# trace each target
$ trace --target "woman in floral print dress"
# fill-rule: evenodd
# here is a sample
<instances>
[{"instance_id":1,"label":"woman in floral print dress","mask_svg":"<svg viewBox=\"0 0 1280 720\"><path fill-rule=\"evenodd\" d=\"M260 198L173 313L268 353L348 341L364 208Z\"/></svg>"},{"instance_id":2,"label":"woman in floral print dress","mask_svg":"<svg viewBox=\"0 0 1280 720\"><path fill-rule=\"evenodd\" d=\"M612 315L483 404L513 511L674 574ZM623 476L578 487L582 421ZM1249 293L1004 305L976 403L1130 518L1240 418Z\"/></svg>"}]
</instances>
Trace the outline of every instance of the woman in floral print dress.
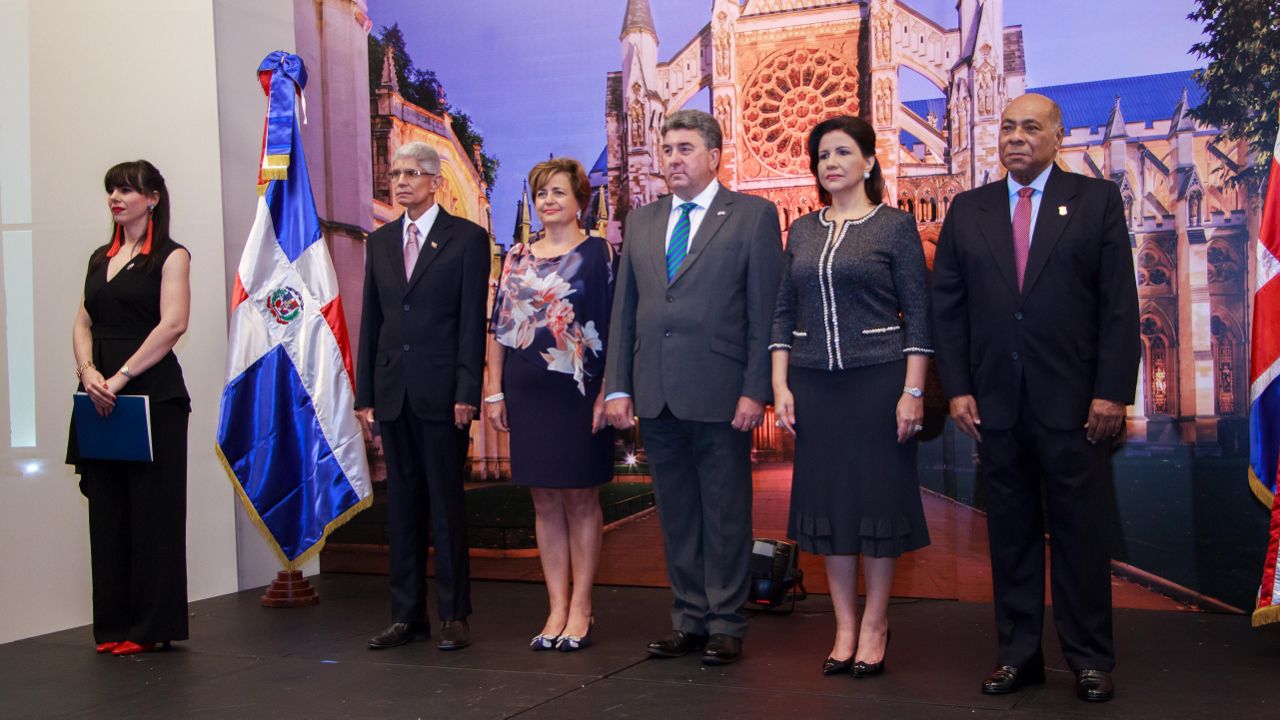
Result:
<instances>
[{"instance_id":1,"label":"woman in floral print dress","mask_svg":"<svg viewBox=\"0 0 1280 720\"><path fill-rule=\"evenodd\" d=\"M589 644L592 620L591 591L600 550L602 517L597 488L613 476L613 437L604 417L603 369L613 286L612 253L606 239L585 234L578 217L588 204L590 189L587 175L578 161L559 157L539 164L530 172L529 183L544 231L537 243L513 246L507 257L495 299L487 367L486 418L495 429L509 433L513 483L530 487L537 515L536 533L551 609L542 630L531 641L531 649L574 651Z\"/></svg>"}]
</instances>

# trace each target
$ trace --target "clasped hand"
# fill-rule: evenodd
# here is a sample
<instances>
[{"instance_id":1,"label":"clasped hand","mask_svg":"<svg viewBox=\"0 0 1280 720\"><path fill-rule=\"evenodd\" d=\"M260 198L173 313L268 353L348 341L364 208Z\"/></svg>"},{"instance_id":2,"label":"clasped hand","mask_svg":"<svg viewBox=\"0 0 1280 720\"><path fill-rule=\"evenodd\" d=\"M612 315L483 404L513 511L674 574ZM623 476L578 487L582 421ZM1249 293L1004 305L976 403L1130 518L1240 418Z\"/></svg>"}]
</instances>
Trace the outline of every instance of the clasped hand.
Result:
<instances>
[{"instance_id":1,"label":"clasped hand","mask_svg":"<svg viewBox=\"0 0 1280 720\"><path fill-rule=\"evenodd\" d=\"M109 379L104 379L101 373L91 368L84 371L81 376L81 380L86 392L98 413L102 417L108 417L114 408L116 396L123 388L128 381L118 374Z\"/></svg>"}]
</instances>

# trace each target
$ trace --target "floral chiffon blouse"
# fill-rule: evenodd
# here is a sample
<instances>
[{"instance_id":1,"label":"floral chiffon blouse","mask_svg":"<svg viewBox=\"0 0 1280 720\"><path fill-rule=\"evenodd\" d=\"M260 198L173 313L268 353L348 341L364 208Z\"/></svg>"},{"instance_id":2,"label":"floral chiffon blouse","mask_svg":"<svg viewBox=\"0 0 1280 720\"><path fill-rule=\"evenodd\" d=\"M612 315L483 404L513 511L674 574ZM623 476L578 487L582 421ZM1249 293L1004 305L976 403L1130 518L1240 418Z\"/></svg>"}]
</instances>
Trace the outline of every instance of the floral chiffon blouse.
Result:
<instances>
[{"instance_id":1,"label":"floral chiffon blouse","mask_svg":"<svg viewBox=\"0 0 1280 720\"><path fill-rule=\"evenodd\" d=\"M605 350L614 284L613 253L606 240L597 236L590 236L562 256L546 258L535 257L524 244L515 244L507 255L497 289L490 329L497 342L526 360L545 367L548 371L571 375L585 397L587 383L603 375Z\"/></svg>"}]
</instances>

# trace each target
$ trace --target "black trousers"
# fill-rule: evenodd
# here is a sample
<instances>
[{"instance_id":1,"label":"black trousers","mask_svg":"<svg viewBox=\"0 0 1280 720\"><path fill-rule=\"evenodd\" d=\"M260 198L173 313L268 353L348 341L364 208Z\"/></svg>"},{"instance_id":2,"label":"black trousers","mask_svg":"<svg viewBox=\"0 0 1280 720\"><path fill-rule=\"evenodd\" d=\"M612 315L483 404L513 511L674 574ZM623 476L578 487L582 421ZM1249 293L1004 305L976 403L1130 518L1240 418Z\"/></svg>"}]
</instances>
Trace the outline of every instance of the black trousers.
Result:
<instances>
[{"instance_id":1,"label":"black trousers","mask_svg":"<svg viewBox=\"0 0 1280 720\"><path fill-rule=\"evenodd\" d=\"M721 633L741 638L746 632L746 621L739 611L748 597L748 570L752 539L752 482L750 470L751 434L734 430L728 422L714 423L679 420L666 409L655 419L641 419L640 428L652 475L665 546L667 568L673 595L671 615L674 629L697 634Z\"/></svg>"},{"instance_id":2,"label":"black trousers","mask_svg":"<svg viewBox=\"0 0 1280 720\"><path fill-rule=\"evenodd\" d=\"M152 403L153 462L82 461L82 488L88 500L92 575L94 636L97 643L128 641L143 643L188 639L185 519L186 515L188 404L184 401Z\"/></svg>"},{"instance_id":3,"label":"black trousers","mask_svg":"<svg viewBox=\"0 0 1280 720\"><path fill-rule=\"evenodd\" d=\"M467 520L464 495L464 467L469 439L467 431L458 429L452 422L426 421L413 416L406 401L403 412L397 420L380 422L387 468L390 557L391 606L393 622L425 623L427 619L426 598L426 571L429 544L435 546L435 570L438 614L441 620L461 620L471 615Z\"/></svg>"},{"instance_id":4,"label":"black trousers","mask_svg":"<svg viewBox=\"0 0 1280 720\"><path fill-rule=\"evenodd\" d=\"M982 429L982 442L977 446L989 485L988 525L999 652L997 664L1020 666L1042 663L1041 640L1043 629L1045 573L1044 538L1046 515L1050 539L1051 585L1054 621L1064 654L1072 670L1093 669L1109 671L1115 666L1114 654L1109 553L1106 530L1098 521L1112 488L1110 468L1110 441L1089 444L1084 429L1061 430L1046 427L1037 420L1024 391L1018 425L1008 430Z\"/></svg>"}]
</instances>

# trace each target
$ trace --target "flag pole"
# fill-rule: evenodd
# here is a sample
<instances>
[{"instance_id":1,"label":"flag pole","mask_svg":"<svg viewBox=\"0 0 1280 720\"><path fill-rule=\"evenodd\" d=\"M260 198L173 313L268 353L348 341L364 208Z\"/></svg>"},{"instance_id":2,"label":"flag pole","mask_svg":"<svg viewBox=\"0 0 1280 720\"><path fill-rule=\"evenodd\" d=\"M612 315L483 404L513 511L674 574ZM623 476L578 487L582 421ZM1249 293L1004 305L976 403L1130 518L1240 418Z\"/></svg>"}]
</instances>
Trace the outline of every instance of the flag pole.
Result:
<instances>
[{"instance_id":1,"label":"flag pole","mask_svg":"<svg viewBox=\"0 0 1280 720\"><path fill-rule=\"evenodd\" d=\"M240 503L280 562L281 569L260 600L265 607L289 608L316 605L320 597L299 569L319 554L329 533L372 504L372 491L363 438L354 409L354 371L337 279L316 208L306 164L297 113L306 81L306 69L300 57L277 50L262 60L256 75L268 102L258 174L258 210L235 277L229 323L227 381L222 395L216 450Z\"/></svg>"}]
</instances>

